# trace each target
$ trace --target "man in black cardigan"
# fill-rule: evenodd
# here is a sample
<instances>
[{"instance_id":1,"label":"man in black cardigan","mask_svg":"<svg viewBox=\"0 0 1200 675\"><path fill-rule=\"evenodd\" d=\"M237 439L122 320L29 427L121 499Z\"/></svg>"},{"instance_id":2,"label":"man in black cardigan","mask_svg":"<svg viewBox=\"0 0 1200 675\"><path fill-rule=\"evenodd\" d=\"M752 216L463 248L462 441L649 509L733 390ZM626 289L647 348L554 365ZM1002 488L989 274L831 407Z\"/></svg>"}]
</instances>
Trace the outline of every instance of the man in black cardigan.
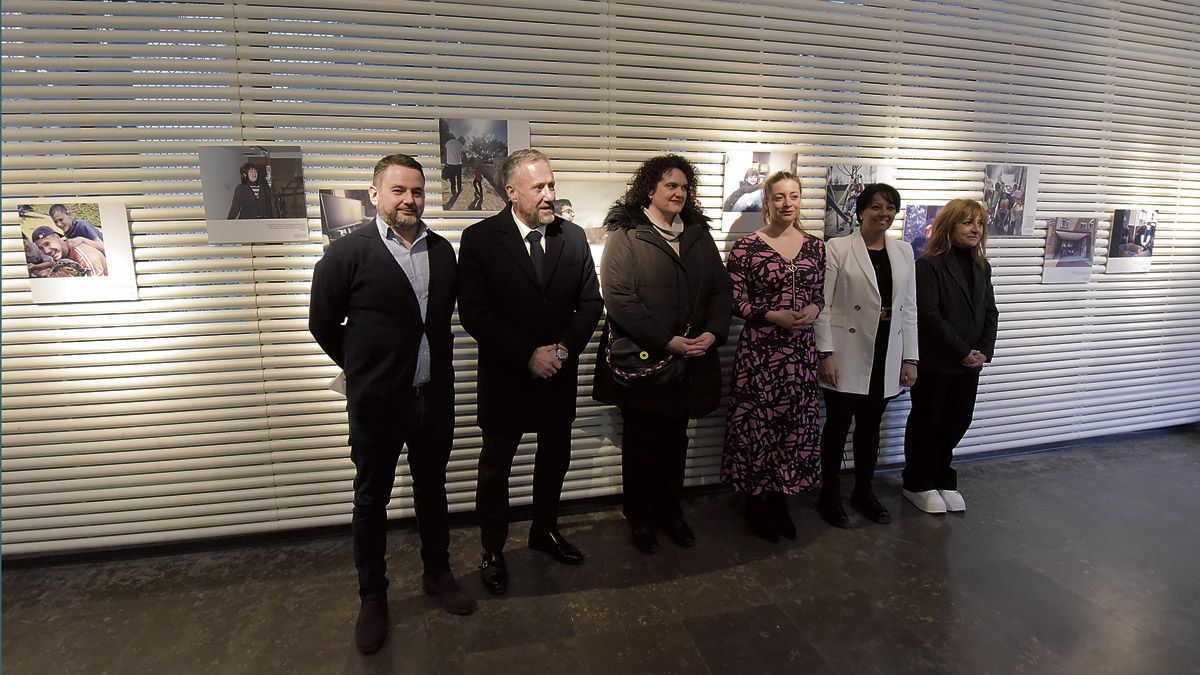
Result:
<instances>
[{"instance_id":1,"label":"man in black cardigan","mask_svg":"<svg viewBox=\"0 0 1200 675\"><path fill-rule=\"evenodd\" d=\"M474 604L452 576L449 560L449 535L445 482L454 426L451 318L458 286L454 250L448 241L427 228L422 220L425 181L421 165L408 155L385 156L376 166L369 194L379 213L373 222L333 242L315 269L312 284L309 329L320 346L345 373L351 457L356 469L354 482L353 545L362 604L356 626L356 643L364 654L380 649L388 629L385 564L386 508L391 496L400 449L407 445L424 572L421 585L450 613L470 614Z\"/></svg>"},{"instance_id":2,"label":"man in black cardigan","mask_svg":"<svg viewBox=\"0 0 1200 675\"><path fill-rule=\"evenodd\" d=\"M478 421L483 437L476 502L483 549L480 577L490 592L501 595L509 584L503 552L508 533L508 482L515 452L525 432L536 432L537 443L533 481L533 518L528 543L530 548L546 552L560 562L579 565L584 557L557 529L558 500L570 459L571 426L575 418L578 357L589 341L602 312L602 301L589 245L581 228L554 215L554 176L546 156L534 150L520 150L507 157L502 172L510 207L464 230L460 246L460 321L478 343Z\"/></svg>"}]
</instances>

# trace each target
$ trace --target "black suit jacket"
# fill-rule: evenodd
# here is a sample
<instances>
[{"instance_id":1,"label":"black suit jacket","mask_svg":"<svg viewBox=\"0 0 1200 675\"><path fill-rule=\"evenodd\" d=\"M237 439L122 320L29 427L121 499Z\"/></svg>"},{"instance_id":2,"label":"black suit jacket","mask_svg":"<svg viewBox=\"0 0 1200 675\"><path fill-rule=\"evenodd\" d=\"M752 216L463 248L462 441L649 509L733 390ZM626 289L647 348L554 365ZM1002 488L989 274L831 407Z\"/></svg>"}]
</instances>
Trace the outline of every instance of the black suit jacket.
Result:
<instances>
[{"instance_id":1,"label":"black suit jacket","mask_svg":"<svg viewBox=\"0 0 1200 675\"><path fill-rule=\"evenodd\" d=\"M544 287L539 287L527 247L514 220L510 207L465 229L460 242L460 280L459 317L464 328L475 338L479 347L478 384L478 423L481 428L514 431L531 431L570 423L575 419L578 358L592 336L603 306L593 260L583 229L558 217L548 226L545 238ZM533 378L527 365L536 347L563 342L572 354L558 374L548 379Z\"/></svg>"},{"instance_id":2,"label":"black suit jacket","mask_svg":"<svg viewBox=\"0 0 1200 675\"><path fill-rule=\"evenodd\" d=\"M387 248L374 224L357 230L333 242L315 268L311 289L309 330L323 350L345 373L349 400L390 400L398 403L413 397L413 382L422 334L428 337L430 349L430 396L441 398L440 405L452 405L453 385L451 320L457 292L457 274L454 251L449 241L429 230L427 236L430 283L425 320L421 318L419 302L408 277Z\"/></svg>"},{"instance_id":3,"label":"black suit jacket","mask_svg":"<svg viewBox=\"0 0 1200 675\"><path fill-rule=\"evenodd\" d=\"M960 363L972 349L982 352L990 363L994 351L998 321L998 313L990 277L990 265L972 265L973 283L964 278L959 264L953 258L954 252L938 256L923 256L915 262L920 364L920 370L948 374L973 372Z\"/></svg>"}]
</instances>

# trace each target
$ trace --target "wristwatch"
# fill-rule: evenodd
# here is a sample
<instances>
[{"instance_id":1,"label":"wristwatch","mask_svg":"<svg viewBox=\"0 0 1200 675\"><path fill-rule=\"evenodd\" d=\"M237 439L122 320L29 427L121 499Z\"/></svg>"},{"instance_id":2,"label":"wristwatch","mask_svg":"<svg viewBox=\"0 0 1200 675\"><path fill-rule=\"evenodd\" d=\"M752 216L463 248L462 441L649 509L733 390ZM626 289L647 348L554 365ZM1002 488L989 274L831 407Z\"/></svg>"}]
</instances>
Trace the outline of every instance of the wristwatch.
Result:
<instances>
[{"instance_id":1,"label":"wristwatch","mask_svg":"<svg viewBox=\"0 0 1200 675\"><path fill-rule=\"evenodd\" d=\"M833 351L823 351L817 353L818 360L823 360L828 357L833 355Z\"/></svg>"},{"instance_id":2,"label":"wristwatch","mask_svg":"<svg viewBox=\"0 0 1200 675\"><path fill-rule=\"evenodd\" d=\"M556 357L559 361L564 362L569 358L570 354L568 350L564 344L559 343L556 348Z\"/></svg>"},{"instance_id":3,"label":"wristwatch","mask_svg":"<svg viewBox=\"0 0 1200 675\"><path fill-rule=\"evenodd\" d=\"M903 358L902 363L910 365L917 366L919 365L919 361L916 359L904 359Z\"/></svg>"}]
</instances>

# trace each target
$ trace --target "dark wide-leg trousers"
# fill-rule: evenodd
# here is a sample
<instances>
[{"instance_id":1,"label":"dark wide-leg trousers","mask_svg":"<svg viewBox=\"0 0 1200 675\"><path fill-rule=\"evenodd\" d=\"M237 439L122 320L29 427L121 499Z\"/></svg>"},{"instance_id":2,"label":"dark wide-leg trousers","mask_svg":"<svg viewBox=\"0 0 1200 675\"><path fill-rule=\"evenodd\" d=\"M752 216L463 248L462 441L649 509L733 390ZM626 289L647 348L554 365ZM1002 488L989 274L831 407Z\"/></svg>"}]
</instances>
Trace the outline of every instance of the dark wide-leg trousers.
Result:
<instances>
[{"instance_id":1,"label":"dark wide-leg trousers","mask_svg":"<svg viewBox=\"0 0 1200 675\"><path fill-rule=\"evenodd\" d=\"M519 431L484 429L482 435L482 449L479 457L476 499L476 512L481 531L481 544L486 551L503 552L509 529L509 480L514 456L524 433ZM571 427L569 423L555 428L537 431L537 448L535 456L533 483L533 520L530 531L539 532L557 528L557 514L563 482L570 463Z\"/></svg>"},{"instance_id":2,"label":"dark wide-leg trousers","mask_svg":"<svg viewBox=\"0 0 1200 675\"><path fill-rule=\"evenodd\" d=\"M903 473L903 489L913 492L957 489L957 474L951 467L954 450L971 425L978 387L979 373L945 374L922 371L911 391L912 408L906 425L905 438L905 467Z\"/></svg>"},{"instance_id":3,"label":"dark wide-leg trousers","mask_svg":"<svg viewBox=\"0 0 1200 675\"><path fill-rule=\"evenodd\" d=\"M427 396L419 392L413 401L398 411L394 401L349 401L347 405L350 433L351 458L355 466L352 530L354 558L358 574L359 594L362 599L385 599L388 582L386 575L386 511L394 486L398 460L403 446L408 448L407 458L413 483L414 507L421 546L420 552L425 572L438 573L450 570L447 496L445 487L447 462L451 450L453 431L452 407L433 405Z\"/></svg>"},{"instance_id":4,"label":"dark wide-leg trousers","mask_svg":"<svg viewBox=\"0 0 1200 675\"><path fill-rule=\"evenodd\" d=\"M623 490L623 509L625 517L634 525L656 520L661 522L682 516L680 501L682 493L688 445L687 428L689 419L668 417L622 408L623 426L622 452Z\"/></svg>"}]
</instances>

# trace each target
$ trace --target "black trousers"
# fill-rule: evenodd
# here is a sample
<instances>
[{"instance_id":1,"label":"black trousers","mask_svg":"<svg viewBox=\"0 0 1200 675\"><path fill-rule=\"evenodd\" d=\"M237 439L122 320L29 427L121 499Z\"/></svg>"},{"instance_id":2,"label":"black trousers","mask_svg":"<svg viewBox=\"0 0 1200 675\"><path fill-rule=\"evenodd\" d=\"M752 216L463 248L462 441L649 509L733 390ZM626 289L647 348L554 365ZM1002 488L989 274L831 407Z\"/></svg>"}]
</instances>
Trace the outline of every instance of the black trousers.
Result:
<instances>
[{"instance_id":1,"label":"black trousers","mask_svg":"<svg viewBox=\"0 0 1200 675\"><path fill-rule=\"evenodd\" d=\"M971 426L980 373L944 374L921 371L915 384L911 389L912 409L906 424L905 441L905 468L903 472L903 489L913 492L957 489L957 476L951 465L954 449Z\"/></svg>"},{"instance_id":2,"label":"black trousers","mask_svg":"<svg viewBox=\"0 0 1200 675\"><path fill-rule=\"evenodd\" d=\"M436 573L450 570L447 497L445 488L447 464L452 444L453 428L453 407L433 405L427 396L419 393L412 403L399 410L392 401L349 401L347 406L350 432L351 458L355 466L352 530L354 559L357 570L360 597L364 599L385 599L388 585L385 560L387 507L394 487L398 460L402 447L408 446L407 458L413 483L414 506L421 546L420 552L425 572Z\"/></svg>"},{"instance_id":3,"label":"black trousers","mask_svg":"<svg viewBox=\"0 0 1200 675\"><path fill-rule=\"evenodd\" d=\"M476 496L476 512L481 531L482 546L486 551L502 552L508 535L509 481L514 456L524 433L519 431L484 429L482 435L482 447L478 464L478 482ZM530 531L543 531L556 528L558 508L562 486L570 461L571 424L536 432L537 442L533 481L533 520Z\"/></svg>"},{"instance_id":4,"label":"black trousers","mask_svg":"<svg viewBox=\"0 0 1200 675\"><path fill-rule=\"evenodd\" d=\"M855 484L854 492L870 491L878 455L881 420L889 400L881 396L854 394L824 388L826 418L821 437L822 491L837 495L840 488L839 470L850 425L854 420L853 448Z\"/></svg>"},{"instance_id":5,"label":"black trousers","mask_svg":"<svg viewBox=\"0 0 1200 675\"><path fill-rule=\"evenodd\" d=\"M680 501L682 493L688 445L687 428L689 419L668 417L622 408L623 424L622 455L623 487L623 509L625 517L634 525L655 520L660 522L681 516Z\"/></svg>"}]
</instances>

